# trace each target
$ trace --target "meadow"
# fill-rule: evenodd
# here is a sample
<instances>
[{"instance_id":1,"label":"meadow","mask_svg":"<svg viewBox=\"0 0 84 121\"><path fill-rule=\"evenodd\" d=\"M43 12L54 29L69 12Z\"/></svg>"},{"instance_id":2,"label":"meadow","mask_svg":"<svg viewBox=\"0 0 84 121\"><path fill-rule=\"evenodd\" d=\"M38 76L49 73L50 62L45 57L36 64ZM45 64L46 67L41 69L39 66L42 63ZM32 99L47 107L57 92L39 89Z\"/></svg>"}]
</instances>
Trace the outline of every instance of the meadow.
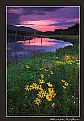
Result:
<instances>
[{"instance_id":1,"label":"meadow","mask_svg":"<svg viewBox=\"0 0 84 121\"><path fill-rule=\"evenodd\" d=\"M32 58L17 62L11 63L7 63L7 116L78 116L79 114L79 106L80 108L79 101L80 82L79 79L80 60L79 57L79 44L74 42L75 43L73 46L69 46L62 48L56 50L58 51L54 52L50 52L36 53L35 54ZM74 37L70 37L70 41L75 41Z\"/></svg>"}]
</instances>

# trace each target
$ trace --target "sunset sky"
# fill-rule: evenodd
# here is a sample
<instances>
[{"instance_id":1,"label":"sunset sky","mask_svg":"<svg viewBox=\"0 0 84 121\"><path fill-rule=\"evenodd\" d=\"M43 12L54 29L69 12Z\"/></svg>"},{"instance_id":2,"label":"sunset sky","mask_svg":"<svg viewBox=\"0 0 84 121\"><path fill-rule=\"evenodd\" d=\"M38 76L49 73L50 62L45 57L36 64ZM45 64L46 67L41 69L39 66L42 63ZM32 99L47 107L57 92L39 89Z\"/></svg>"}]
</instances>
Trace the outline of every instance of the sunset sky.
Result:
<instances>
[{"instance_id":1,"label":"sunset sky","mask_svg":"<svg viewBox=\"0 0 84 121\"><path fill-rule=\"evenodd\" d=\"M22 26L29 27L45 32L43 31L55 31L53 30L61 28L64 29L70 27L68 26L72 26L76 23L80 23L80 15L79 6L53 6L49 7L49 6L44 7L40 6L39 7L33 6L32 7L26 6L7 6L6 8L7 20L7 24L10 25Z\"/></svg>"}]
</instances>

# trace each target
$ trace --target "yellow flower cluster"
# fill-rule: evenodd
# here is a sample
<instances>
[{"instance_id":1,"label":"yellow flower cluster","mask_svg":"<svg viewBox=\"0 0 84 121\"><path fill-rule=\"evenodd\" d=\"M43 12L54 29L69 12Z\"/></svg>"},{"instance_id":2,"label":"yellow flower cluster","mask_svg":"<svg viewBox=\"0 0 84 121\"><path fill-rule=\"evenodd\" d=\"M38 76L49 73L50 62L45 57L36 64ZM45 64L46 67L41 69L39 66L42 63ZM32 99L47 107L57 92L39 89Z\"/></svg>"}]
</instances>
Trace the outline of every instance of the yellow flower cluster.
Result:
<instances>
[{"instance_id":1,"label":"yellow flower cluster","mask_svg":"<svg viewBox=\"0 0 84 121\"><path fill-rule=\"evenodd\" d=\"M64 83L63 87L65 90L68 85L68 82L64 81L66 80L60 80Z\"/></svg>"},{"instance_id":2,"label":"yellow flower cluster","mask_svg":"<svg viewBox=\"0 0 84 121\"><path fill-rule=\"evenodd\" d=\"M30 91L34 89L37 90L37 95L36 93L37 96L35 100L34 101L36 105L42 104L41 103L43 98L44 98L48 101L51 102L49 101L53 101L52 100L56 95L55 90L54 92L53 84L51 82L47 82L47 84L44 79L45 79L43 74L40 74L40 78L38 79L38 83L40 84L34 83L33 83L30 85L26 85L25 88L26 91ZM41 68L40 70L48 72L51 74L53 74L53 71L49 70L51 69L47 70L46 68ZM52 103L51 107L54 108L55 107L55 103ZM47 88L45 89L44 90L45 85L44 87L45 84ZM26 65L26 68L28 68L30 67Z\"/></svg>"},{"instance_id":3,"label":"yellow flower cluster","mask_svg":"<svg viewBox=\"0 0 84 121\"><path fill-rule=\"evenodd\" d=\"M53 99L56 95L56 93L54 93L54 88L48 88L48 92L50 93L47 93L46 98L48 101L52 101L52 97Z\"/></svg>"},{"instance_id":4,"label":"yellow flower cluster","mask_svg":"<svg viewBox=\"0 0 84 121\"><path fill-rule=\"evenodd\" d=\"M56 95L55 91L54 90L53 85L49 82L45 84L49 85L48 86L48 92L44 89L43 89L42 85L38 85L37 83L33 83L30 85L26 85L25 88L26 91L30 91L34 89L38 91L37 97L38 96L34 101L36 105L39 105L41 102L43 97L44 98L48 101L51 102L49 101L53 101L52 100ZM40 79L40 83L43 84L44 82L45 81ZM53 109L55 106L54 102L51 106ZM44 76L42 75L41 75L42 77Z\"/></svg>"},{"instance_id":5,"label":"yellow flower cluster","mask_svg":"<svg viewBox=\"0 0 84 121\"><path fill-rule=\"evenodd\" d=\"M75 64L80 65L80 60L77 60L77 59L66 54L65 53L64 61L65 59L65 64Z\"/></svg>"},{"instance_id":6,"label":"yellow flower cluster","mask_svg":"<svg viewBox=\"0 0 84 121\"><path fill-rule=\"evenodd\" d=\"M53 71L49 70L51 69L47 70L46 68L40 68L40 70L48 72L50 72L50 74L53 74Z\"/></svg>"}]
</instances>

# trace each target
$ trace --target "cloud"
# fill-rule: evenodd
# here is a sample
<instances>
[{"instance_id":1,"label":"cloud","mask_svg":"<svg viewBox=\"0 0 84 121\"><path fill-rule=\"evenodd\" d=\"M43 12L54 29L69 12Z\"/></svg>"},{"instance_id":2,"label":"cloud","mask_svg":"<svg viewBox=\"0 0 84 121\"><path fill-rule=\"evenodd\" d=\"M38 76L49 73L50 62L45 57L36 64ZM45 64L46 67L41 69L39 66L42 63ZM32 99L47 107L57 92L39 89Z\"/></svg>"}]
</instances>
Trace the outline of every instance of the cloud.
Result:
<instances>
[{"instance_id":1,"label":"cloud","mask_svg":"<svg viewBox=\"0 0 84 121\"><path fill-rule=\"evenodd\" d=\"M33 7L25 6L27 7L19 6L18 7L14 6L15 7L9 6L11 7L7 7L7 24L11 24L19 26L23 26L36 28L41 30L42 27L43 32L45 29L45 31L49 29L49 30L53 29L52 30L56 28L62 28L60 27L64 28L63 27L65 28L74 24L79 22L79 7L72 7L74 6L70 7L66 6L60 7L55 6L53 7L45 7L47 6L43 7L41 6L37 7L31 6Z\"/></svg>"},{"instance_id":2,"label":"cloud","mask_svg":"<svg viewBox=\"0 0 84 121\"><path fill-rule=\"evenodd\" d=\"M75 20L73 19L69 21L64 22L66 21L61 22L57 22L54 24L50 24L50 26L54 25L52 26L58 26L67 25L71 24L70 25L72 24L79 23L78 19Z\"/></svg>"},{"instance_id":3,"label":"cloud","mask_svg":"<svg viewBox=\"0 0 84 121\"><path fill-rule=\"evenodd\" d=\"M29 7L23 7L25 6L21 7L17 6L18 7L7 7L8 11L8 13L22 14L27 15L37 14L38 15L45 15L45 12L52 12L62 8L63 7L31 7L27 6Z\"/></svg>"},{"instance_id":4,"label":"cloud","mask_svg":"<svg viewBox=\"0 0 84 121\"><path fill-rule=\"evenodd\" d=\"M19 18L20 16L16 14L7 14L7 24L10 25L14 25L19 23Z\"/></svg>"}]
</instances>

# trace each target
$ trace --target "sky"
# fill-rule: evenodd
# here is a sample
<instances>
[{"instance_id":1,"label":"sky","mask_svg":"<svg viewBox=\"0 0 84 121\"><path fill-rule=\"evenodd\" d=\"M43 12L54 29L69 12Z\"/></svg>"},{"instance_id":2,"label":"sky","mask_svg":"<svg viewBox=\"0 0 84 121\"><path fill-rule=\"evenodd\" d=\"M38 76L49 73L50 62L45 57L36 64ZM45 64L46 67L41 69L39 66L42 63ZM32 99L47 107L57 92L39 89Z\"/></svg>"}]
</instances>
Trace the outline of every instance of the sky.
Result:
<instances>
[{"instance_id":1,"label":"sky","mask_svg":"<svg viewBox=\"0 0 84 121\"><path fill-rule=\"evenodd\" d=\"M30 27L32 28L43 32L48 31L54 31L56 29L65 29L71 26L72 26L77 23L80 23L80 15L79 6L44 6L46 7L42 6L31 6L33 7L29 6L7 6L6 8L7 24L8 25L14 25L19 27L20 26Z\"/></svg>"}]
</instances>

